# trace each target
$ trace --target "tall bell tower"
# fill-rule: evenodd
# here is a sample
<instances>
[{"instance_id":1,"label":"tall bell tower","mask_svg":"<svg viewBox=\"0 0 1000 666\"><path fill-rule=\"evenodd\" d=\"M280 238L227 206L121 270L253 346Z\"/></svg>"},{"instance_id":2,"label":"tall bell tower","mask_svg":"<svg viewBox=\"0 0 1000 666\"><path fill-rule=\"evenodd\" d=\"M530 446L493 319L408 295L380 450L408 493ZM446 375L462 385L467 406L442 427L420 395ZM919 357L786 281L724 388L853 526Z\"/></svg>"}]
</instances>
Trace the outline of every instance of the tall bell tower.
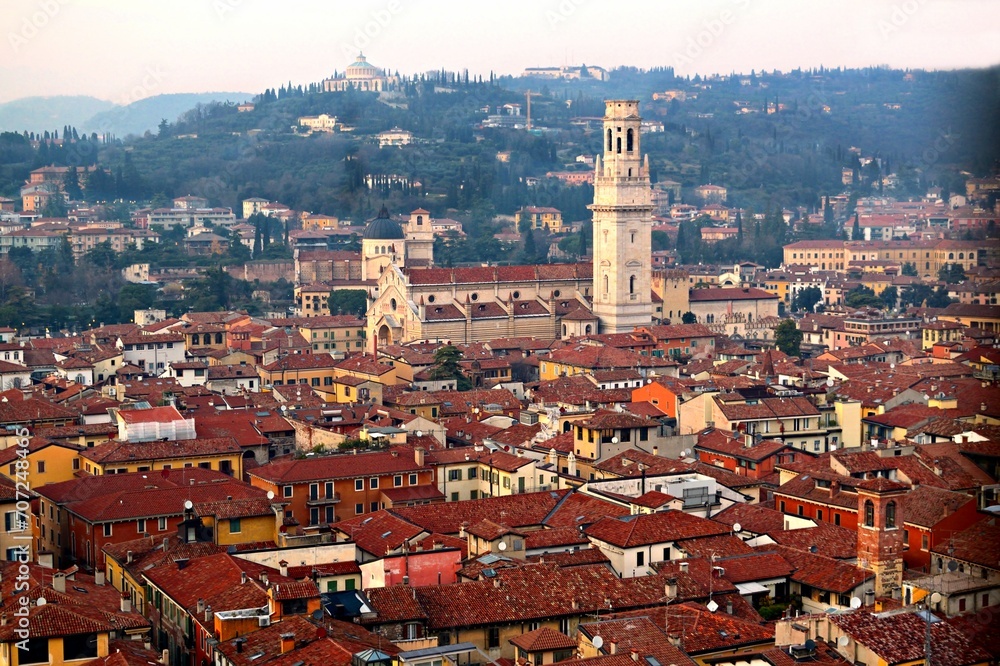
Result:
<instances>
[{"instance_id":1,"label":"tall bell tower","mask_svg":"<svg viewBox=\"0 0 1000 666\"><path fill-rule=\"evenodd\" d=\"M603 153L595 161L594 203L588 207L593 211L593 312L600 319L600 333L630 332L637 326L651 324L653 309L651 295L651 241L652 209L648 157L642 158L640 150L640 119L637 100L607 100L603 126Z\"/></svg>"}]
</instances>

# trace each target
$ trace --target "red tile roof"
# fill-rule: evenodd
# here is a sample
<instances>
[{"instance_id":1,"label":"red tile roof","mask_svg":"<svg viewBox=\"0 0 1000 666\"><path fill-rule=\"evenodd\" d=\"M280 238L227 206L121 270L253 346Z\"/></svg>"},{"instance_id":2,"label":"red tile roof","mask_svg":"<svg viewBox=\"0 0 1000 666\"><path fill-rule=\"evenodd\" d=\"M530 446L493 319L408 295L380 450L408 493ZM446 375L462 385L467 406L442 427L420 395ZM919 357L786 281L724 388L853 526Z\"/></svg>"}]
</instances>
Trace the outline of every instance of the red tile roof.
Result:
<instances>
[{"instance_id":1,"label":"red tile roof","mask_svg":"<svg viewBox=\"0 0 1000 666\"><path fill-rule=\"evenodd\" d=\"M353 455L345 453L297 459L288 459L270 463L252 471L249 475L278 484L303 483L313 481L372 477L420 471L426 469L417 464L413 455L407 455L405 450L367 453Z\"/></svg>"},{"instance_id":2,"label":"red tile roof","mask_svg":"<svg viewBox=\"0 0 1000 666\"><path fill-rule=\"evenodd\" d=\"M792 580L818 589L841 594L847 594L875 576L872 572L836 559L780 545L765 545L756 547L759 552L775 551L793 567L794 571L791 575Z\"/></svg>"},{"instance_id":3,"label":"red tile roof","mask_svg":"<svg viewBox=\"0 0 1000 666\"><path fill-rule=\"evenodd\" d=\"M96 463L103 464L146 462L179 458L221 456L229 454L240 454L241 448L230 436L220 438L204 438L184 440L143 442L111 441L82 451L81 456Z\"/></svg>"},{"instance_id":4,"label":"red tile roof","mask_svg":"<svg viewBox=\"0 0 1000 666\"><path fill-rule=\"evenodd\" d=\"M398 516L428 531L448 535L457 534L463 523L467 525L485 519L514 528L540 526L546 517L570 491L562 490L546 492L521 494L474 500L466 500L441 504L399 508L391 510Z\"/></svg>"},{"instance_id":5,"label":"red tile roof","mask_svg":"<svg viewBox=\"0 0 1000 666\"><path fill-rule=\"evenodd\" d=\"M730 530L714 521L678 511L667 511L657 513L633 515L616 518L605 518L586 528L585 533L591 538L622 548L630 548L671 542L698 537L729 534Z\"/></svg>"},{"instance_id":6,"label":"red tile roof","mask_svg":"<svg viewBox=\"0 0 1000 666\"><path fill-rule=\"evenodd\" d=\"M911 612L891 614L874 614L862 609L850 612L830 615L829 620L856 641L878 656L881 661L888 664L922 661L925 656L925 639L926 621L922 616ZM935 664L942 666L967 666L989 661L991 657L985 650L969 640L965 635L947 622L935 622L930 625L932 654Z\"/></svg>"},{"instance_id":7,"label":"red tile roof","mask_svg":"<svg viewBox=\"0 0 1000 666\"><path fill-rule=\"evenodd\" d=\"M577 645L576 640L562 633L546 627L533 630L509 640L510 643L528 652L539 652L571 649L575 649Z\"/></svg>"}]
</instances>

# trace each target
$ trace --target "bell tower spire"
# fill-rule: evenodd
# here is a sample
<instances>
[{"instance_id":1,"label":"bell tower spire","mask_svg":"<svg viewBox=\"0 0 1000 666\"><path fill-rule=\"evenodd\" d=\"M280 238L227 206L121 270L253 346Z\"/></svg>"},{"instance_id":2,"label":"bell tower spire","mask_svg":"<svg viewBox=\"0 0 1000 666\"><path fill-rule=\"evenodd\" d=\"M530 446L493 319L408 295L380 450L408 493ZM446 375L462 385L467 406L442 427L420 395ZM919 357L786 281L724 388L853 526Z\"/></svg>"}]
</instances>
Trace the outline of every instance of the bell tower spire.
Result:
<instances>
[{"instance_id":1,"label":"bell tower spire","mask_svg":"<svg viewBox=\"0 0 1000 666\"><path fill-rule=\"evenodd\" d=\"M603 152L595 161L594 203L588 207L593 211L593 312L599 317L601 333L630 332L635 326L650 325L652 317L651 277L651 241L652 209L648 157L643 159L640 148L640 119L637 100L607 100L602 133Z\"/></svg>"}]
</instances>

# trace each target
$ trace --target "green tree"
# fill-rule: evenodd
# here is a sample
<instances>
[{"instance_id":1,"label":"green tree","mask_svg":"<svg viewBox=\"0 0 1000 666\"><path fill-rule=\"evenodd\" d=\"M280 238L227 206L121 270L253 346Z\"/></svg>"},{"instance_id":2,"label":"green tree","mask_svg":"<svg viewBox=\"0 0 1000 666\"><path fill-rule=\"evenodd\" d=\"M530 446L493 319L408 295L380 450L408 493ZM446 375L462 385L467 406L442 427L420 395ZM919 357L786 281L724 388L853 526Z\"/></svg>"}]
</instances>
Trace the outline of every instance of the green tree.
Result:
<instances>
[{"instance_id":1,"label":"green tree","mask_svg":"<svg viewBox=\"0 0 1000 666\"><path fill-rule=\"evenodd\" d=\"M884 305L885 309L893 309L897 307L899 297L897 288L894 286L888 286L878 295Z\"/></svg>"},{"instance_id":2,"label":"green tree","mask_svg":"<svg viewBox=\"0 0 1000 666\"><path fill-rule=\"evenodd\" d=\"M798 356L800 352L800 348L802 337L802 333L797 328L795 321L791 319L784 319L775 329L775 345L781 351L790 356Z\"/></svg>"},{"instance_id":3,"label":"green tree","mask_svg":"<svg viewBox=\"0 0 1000 666\"><path fill-rule=\"evenodd\" d=\"M962 266L959 264L952 263L944 266L939 270L938 276L939 280L943 281L949 284L957 284L965 281L967 277Z\"/></svg>"},{"instance_id":4,"label":"green tree","mask_svg":"<svg viewBox=\"0 0 1000 666\"><path fill-rule=\"evenodd\" d=\"M453 345L444 345L436 350L434 357L434 363L429 370L429 375L432 380L442 380L455 379L457 389L461 391L469 390L473 387L468 379L461 371L459 363L462 357L461 352Z\"/></svg>"},{"instance_id":5,"label":"green tree","mask_svg":"<svg viewBox=\"0 0 1000 666\"><path fill-rule=\"evenodd\" d=\"M79 175L75 166L71 166L65 174L63 178L63 187L64 191L70 200L78 200L82 197L82 193L79 179Z\"/></svg>"},{"instance_id":6,"label":"green tree","mask_svg":"<svg viewBox=\"0 0 1000 666\"><path fill-rule=\"evenodd\" d=\"M328 299L328 305L330 313L334 315L355 315L359 317L364 317L367 307L367 296L365 290L349 289L339 289L331 292Z\"/></svg>"},{"instance_id":7,"label":"green tree","mask_svg":"<svg viewBox=\"0 0 1000 666\"><path fill-rule=\"evenodd\" d=\"M915 277L918 276L918 270L916 266L913 262L904 262L901 269L902 275L907 276L911 276Z\"/></svg>"},{"instance_id":8,"label":"green tree","mask_svg":"<svg viewBox=\"0 0 1000 666\"><path fill-rule=\"evenodd\" d=\"M817 287L812 286L801 289L797 292L792 301L792 308L796 310L804 310L810 312L814 311L816 304L823 301L822 291Z\"/></svg>"},{"instance_id":9,"label":"green tree","mask_svg":"<svg viewBox=\"0 0 1000 666\"><path fill-rule=\"evenodd\" d=\"M848 307L855 308L876 307L881 308L883 303L875 294L872 289L863 285L860 285L848 293L845 301Z\"/></svg>"},{"instance_id":10,"label":"green tree","mask_svg":"<svg viewBox=\"0 0 1000 666\"><path fill-rule=\"evenodd\" d=\"M697 323L697 317L692 311L688 311L682 314L682 324L692 324Z\"/></svg>"},{"instance_id":11,"label":"green tree","mask_svg":"<svg viewBox=\"0 0 1000 666\"><path fill-rule=\"evenodd\" d=\"M45 204L42 209L42 216L47 218L60 217L66 217L68 213L67 206L63 197L61 194L56 193L48 197Z\"/></svg>"}]
</instances>

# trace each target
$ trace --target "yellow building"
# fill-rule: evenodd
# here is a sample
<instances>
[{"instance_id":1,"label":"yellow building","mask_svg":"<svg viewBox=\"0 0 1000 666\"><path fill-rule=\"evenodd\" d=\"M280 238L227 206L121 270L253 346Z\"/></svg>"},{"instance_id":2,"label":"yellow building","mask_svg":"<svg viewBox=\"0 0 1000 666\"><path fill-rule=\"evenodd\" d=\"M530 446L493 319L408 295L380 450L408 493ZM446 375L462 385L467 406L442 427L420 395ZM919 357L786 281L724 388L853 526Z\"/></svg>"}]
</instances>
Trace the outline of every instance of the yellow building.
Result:
<instances>
[{"instance_id":1,"label":"yellow building","mask_svg":"<svg viewBox=\"0 0 1000 666\"><path fill-rule=\"evenodd\" d=\"M562 230L563 223L561 211L555 208L549 207L543 207L529 206L518 210L515 214L515 222L519 230L526 219L530 224L530 228L534 230L544 230L550 232L557 233Z\"/></svg>"},{"instance_id":2,"label":"yellow building","mask_svg":"<svg viewBox=\"0 0 1000 666\"><path fill-rule=\"evenodd\" d=\"M242 478L242 449L231 437L221 437L167 441L135 442L113 441L85 450L79 454L83 459L82 468L85 473L97 476L107 474L191 468L195 467L216 470L236 478Z\"/></svg>"},{"instance_id":3,"label":"yellow building","mask_svg":"<svg viewBox=\"0 0 1000 666\"><path fill-rule=\"evenodd\" d=\"M348 376L365 381L375 382L385 386L393 386L401 382L397 379L396 370L392 365L380 362L374 356L366 355L359 355L337 362L334 372L334 377L343 377Z\"/></svg>"},{"instance_id":4,"label":"yellow building","mask_svg":"<svg viewBox=\"0 0 1000 666\"><path fill-rule=\"evenodd\" d=\"M307 214L301 217L302 229L308 231L340 228L339 217L321 214Z\"/></svg>"},{"instance_id":5,"label":"yellow building","mask_svg":"<svg viewBox=\"0 0 1000 666\"><path fill-rule=\"evenodd\" d=\"M943 342L961 341L963 337L964 325L956 321L936 321L924 325L921 330L922 336L922 349L926 351L930 350L936 343Z\"/></svg>"},{"instance_id":6,"label":"yellow building","mask_svg":"<svg viewBox=\"0 0 1000 666\"><path fill-rule=\"evenodd\" d=\"M296 384L304 384L314 387L329 387L333 385L333 378L338 374L334 371L337 361L328 353L315 353L313 354L290 354L265 365L258 366L258 372L262 386L266 387Z\"/></svg>"},{"instance_id":7,"label":"yellow building","mask_svg":"<svg viewBox=\"0 0 1000 666\"><path fill-rule=\"evenodd\" d=\"M846 270L849 264L862 265L866 262L881 262L890 261L913 264L921 277L935 279L942 268L951 265L959 265L966 271L979 264L982 243L976 241L944 240L843 241L833 240L803 240L784 246L784 265L804 265L823 270Z\"/></svg>"},{"instance_id":8,"label":"yellow building","mask_svg":"<svg viewBox=\"0 0 1000 666\"><path fill-rule=\"evenodd\" d=\"M936 316L939 322L944 321L956 322L965 327L973 327L995 332L1000 331L1000 309L996 306L974 304L952 303Z\"/></svg>"},{"instance_id":9,"label":"yellow building","mask_svg":"<svg viewBox=\"0 0 1000 666\"><path fill-rule=\"evenodd\" d=\"M599 370L634 370L661 375L676 376L677 362L652 356L647 356L624 349L600 345L585 344L574 347L568 347L556 350L542 358L539 366L540 380L545 381L555 379L561 376L570 376L582 374L590 375Z\"/></svg>"},{"instance_id":10,"label":"yellow building","mask_svg":"<svg viewBox=\"0 0 1000 666\"><path fill-rule=\"evenodd\" d=\"M356 352L364 350L365 320L352 315L317 315L312 316L306 315L310 320L299 325L299 331L305 340L312 345L314 353L326 353L334 351Z\"/></svg>"},{"instance_id":11,"label":"yellow building","mask_svg":"<svg viewBox=\"0 0 1000 666\"><path fill-rule=\"evenodd\" d=\"M36 437L29 442L27 457L20 458L20 447L14 446L0 450L0 473L14 481L18 480L17 471L26 472L32 488L72 480L80 469L81 463L80 456L81 448L65 442L56 442ZM23 469L24 462L19 463L23 466L18 468L19 461L26 461L27 470Z\"/></svg>"},{"instance_id":12,"label":"yellow building","mask_svg":"<svg viewBox=\"0 0 1000 666\"><path fill-rule=\"evenodd\" d=\"M314 389L326 402L343 404L369 400L373 400L378 403L382 403L383 385L375 381L371 381L351 375L340 375L333 378L332 385L325 385Z\"/></svg>"}]
</instances>

